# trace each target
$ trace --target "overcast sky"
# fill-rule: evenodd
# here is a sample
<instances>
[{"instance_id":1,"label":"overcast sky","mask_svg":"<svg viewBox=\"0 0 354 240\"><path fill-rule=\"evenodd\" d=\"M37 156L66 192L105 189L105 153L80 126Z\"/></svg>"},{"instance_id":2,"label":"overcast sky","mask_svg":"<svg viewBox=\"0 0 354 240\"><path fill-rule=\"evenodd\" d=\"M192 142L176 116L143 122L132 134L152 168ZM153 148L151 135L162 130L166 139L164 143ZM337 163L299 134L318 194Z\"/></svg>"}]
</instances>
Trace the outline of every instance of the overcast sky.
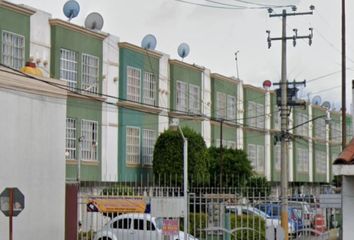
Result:
<instances>
[{"instance_id":1,"label":"overcast sky","mask_svg":"<svg viewBox=\"0 0 354 240\"><path fill-rule=\"evenodd\" d=\"M268 50L266 39L266 30L271 30L271 37L279 37L281 33L281 18L269 18L266 9L229 10L231 9L208 8L179 2L175 0L76 0L80 3L81 9L79 16L71 21L82 26L86 17L91 11L99 12L104 18L104 24L103 31L116 35L120 40L140 45L142 39L145 35L150 33L155 35L157 39L157 49L178 59L177 48L180 43L185 42L190 45L190 54L184 61L188 63L194 63L209 68L213 72L228 76L236 76L236 67L234 53L239 50L238 59L240 77L245 83L261 86L264 80L268 79L274 82L280 81L281 46L279 41L272 42L272 47ZM299 11L307 11L312 3L316 8L313 15L293 17L288 17L288 36L293 35L292 28L298 28L298 35L309 35L309 27L314 27L314 38L311 48L306 40L298 40L295 48L288 41L288 79L300 81L305 79L310 80L306 88L301 91L304 96L311 92L310 97L321 95L323 101L329 101L339 108L341 100L341 0L246 0L258 4L284 5L296 4ZM347 0L347 69L347 102L351 103L351 81L354 77L354 18L350 11L354 9L354 1ZM65 19L61 9L67 0L10 0L15 3L22 3L51 13L53 17ZM238 0L212 0L215 2L253 7L260 6L242 3ZM216 6L225 6L203 0L185 0L191 2ZM332 75L311 81L327 74ZM281 8L274 11L281 12Z\"/></svg>"}]
</instances>

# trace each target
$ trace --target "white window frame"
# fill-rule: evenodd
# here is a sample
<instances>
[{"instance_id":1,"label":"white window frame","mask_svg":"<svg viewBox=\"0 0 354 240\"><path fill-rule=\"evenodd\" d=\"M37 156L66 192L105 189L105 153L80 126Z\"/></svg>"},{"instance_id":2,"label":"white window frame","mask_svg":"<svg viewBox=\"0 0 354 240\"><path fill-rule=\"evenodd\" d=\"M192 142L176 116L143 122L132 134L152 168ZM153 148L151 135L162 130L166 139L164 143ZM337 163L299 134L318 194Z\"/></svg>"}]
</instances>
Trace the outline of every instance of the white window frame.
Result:
<instances>
[{"instance_id":1,"label":"white window frame","mask_svg":"<svg viewBox=\"0 0 354 240\"><path fill-rule=\"evenodd\" d=\"M137 68L131 66L127 66L127 100L133 101L136 102L140 102L141 100L141 70Z\"/></svg>"},{"instance_id":2,"label":"white window frame","mask_svg":"<svg viewBox=\"0 0 354 240\"><path fill-rule=\"evenodd\" d=\"M232 121L236 121L236 97L234 96L228 95L227 98L227 111L226 116L227 120Z\"/></svg>"},{"instance_id":3,"label":"white window frame","mask_svg":"<svg viewBox=\"0 0 354 240\"><path fill-rule=\"evenodd\" d=\"M257 106L256 111L256 124L257 128L262 129L266 128L265 127L265 108L264 104L257 103L256 106Z\"/></svg>"},{"instance_id":4,"label":"white window frame","mask_svg":"<svg viewBox=\"0 0 354 240\"><path fill-rule=\"evenodd\" d=\"M99 57L84 53L82 55L81 61L82 59L81 66L82 66L81 70L81 87L84 91L84 93L90 93L97 94L99 90L99 64L100 66Z\"/></svg>"},{"instance_id":5,"label":"white window frame","mask_svg":"<svg viewBox=\"0 0 354 240\"><path fill-rule=\"evenodd\" d=\"M249 144L248 145L247 151L248 155L248 159L250 160L252 166L256 172L260 173L264 173L265 160L264 155L264 147L263 145Z\"/></svg>"},{"instance_id":6,"label":"white window frame","mask_svg":"<svg viewBox=\"0 0 354 240\"><path fill-rule=\"evenodd\" d=\"M176 110L179 111L183 112L187 112L188 108L188 84L182 81L177 81L176 84Z\"/></svg>"},{"instance_id":7,"label":"white window frame","mask_svg":"<svg viewBox=\"0 0 354 240\"><path fill-rule=\"evenodd\" d=\"M200 113L200 87L196 85L192 84L189 84L189 110L191 113L198 114Z\"/></svg>"},{"instance_id":8,"label":"white window frame","mask_svg":"<svg viewBox=\"0 0 354 240\"><path fill-rule=\"evenodd\" d=\"M327 170L327 165L326 152L324 151L319 150L315 150L315 154L316 168L316 173L319 174L326 174Z\"/></svg>"},{"instance_id":9,"label":"white window frame","mask_svg":"<svg viewBox=\"0 0 354 240\"><path fill-rule=\"evenodd\" d=\"M326 138L326 126L325 119L321 118L319 119L317 119L314 124L315 124L315 136L320 139L325 140Z\"/></svg>"},{"instance_id":10,"label":"white window frame","mask_svg":"<svg viewBox=\"0 0 354 240\"><path fill-rule=\"evenodd\" d=\"M306 136L308 136L309 127L309 123L303 124L309 120L307 114L303 113L299 112L301 113L296 113L296 125L304 124L300 126L299 125L296 129L296 133L299 135Z\"/></svg>"},{"instance_id":11,"label":"white window frame","mask_svg":"<svg viewBox=\"0 0 354 240\"><path fill-rule=\"evenodd\" d=\"M139 127L127 126L126 129L126 163L136 165L140 164L140 129Z\"/></svg>"},{"instance_id":12,"label":"white window frame","mask_svg":"<svg viewBox=\"0 0 354 240\"><path fill-rule=\"evenodd\" d=\"M143 102L146 104L152 105L156 105L156 91L157 85L156 78L153 73L148 72L144 72L143 89Z\"/></svg>"},{"instance_id":13,"label":"white window frame","mask_svg":"<svg viewBox=\"0 0 354 240\"><path fill-rule=\"evenodd\" d=\"M2 55L1 60L3 64L11 67L17 69L19 69L25 65L25 37L22 35L17 34L12 32L2 30ZM6 38L11 38L11 40L7 42Z\"/></svg>"},{"instance_id":14,"label":"white window frame","mask_svg":"<svg viewBox=\"0 0 354 240\"><path fill-rule=\"evenodd\" d=\"M225 119L226 115L226 109L227 101L226 94L221 92L217 92L216 107L216 117L220 119Z\"/></svg>"},{"instance_id":15,"label":"white window frame","mask_svg":"<svg viewBox=\"0 0 354 240\"><path fill-rule=\"evenodd\" d=\"M74 51L62 48L60 50L60 78L61 80L65 80L67 82L67 86L72 90L76 90L77 86L78 78L78 64L77 60L78 54Z\"/></svg>"},{"instance_id":16,"label":"white window frame","mask_svg":"<svg viewBox=\"0 0 354 240\"><path fill-rule=\"evenodd\" d=\"M65 158L68 160L75 160L76 158L76 141L77 139L76 134L77 128L76 119L72 118L66 118L66 151Z\"/></svg>"},{"instance_id":17,"label":"white window frame","mask_svg":"<svg viewBox=\"0 0 354 240\"><path fill-rule=\"evenodd\" d=\"M248 114L247 115L247 122L249 127L253 127L255 128L257 126L256 115L257 104L255 102L249 101L247 105L247 110Z\"/></svg>"},{"instance_id":18,"label":"white window frame","mask_svg":"<svg viewBox=\"0 0 354 240\"><path fill-rule=\"evenodd\" d=\"M143 165L153 166L153 159L154 147L156 140L156 134L155 130L147 129L143 129L143 138L142 155Z\"/></svg>"},{"instance_id":19,"label":"white window frame","mask_svg":"<svg viewBox=\"0 0 354 240\"><path fill-rule=\"evenodd\" d=\"M98 123L99 122L90 120L82 119L81 122L81 135L80 137L81 141L80 145L81 149L80 148L81 154L81 159L85 161L97 161L98 159L97 149L98 141Z\"/></svg>"},{"instance_id":20,"label":"white window frame","mask_svg":"<svg viewBox=\"0 0 354 240\"><path fill-rule=\"evenodd\" d=\"M280 145L279 143L274 146L274 168L276 171L280 171L281 169L281 143Z\"/></svg>"}]
</instances>

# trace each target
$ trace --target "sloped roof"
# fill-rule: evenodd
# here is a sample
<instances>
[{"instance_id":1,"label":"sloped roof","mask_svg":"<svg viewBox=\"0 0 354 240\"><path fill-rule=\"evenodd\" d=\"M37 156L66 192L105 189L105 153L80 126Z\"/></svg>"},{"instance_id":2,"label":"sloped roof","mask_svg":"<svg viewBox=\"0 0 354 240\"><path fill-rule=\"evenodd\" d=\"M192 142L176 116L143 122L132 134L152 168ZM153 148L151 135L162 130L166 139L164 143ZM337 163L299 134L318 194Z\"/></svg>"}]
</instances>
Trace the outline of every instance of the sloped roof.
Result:
<instances>
[{"instance_id":1,"label":"sloped roof","mask_svg":"<svg viewBox=\"0 0 354 240\"><path fill-rule=\"evenodd\" d=\"M354 164L354 137L348 145L347 145L334 162L335 165L339 165L340 164L345 165Z\"/></svg>"}]
</instances>

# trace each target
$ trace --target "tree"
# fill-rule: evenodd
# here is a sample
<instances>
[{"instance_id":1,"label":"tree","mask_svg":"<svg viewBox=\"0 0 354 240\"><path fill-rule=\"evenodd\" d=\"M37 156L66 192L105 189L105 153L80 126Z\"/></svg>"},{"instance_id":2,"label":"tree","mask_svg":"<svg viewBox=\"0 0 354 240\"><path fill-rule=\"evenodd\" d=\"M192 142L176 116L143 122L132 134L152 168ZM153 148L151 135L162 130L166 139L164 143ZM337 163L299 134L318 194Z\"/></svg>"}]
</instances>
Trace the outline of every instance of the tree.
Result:
<instances>
[{"instance_id":1,"label":"tree","mask_svg":"<svg viewBox=\"0 0 354 240\"><path fill-rule=\"evenodd\" d=\"M269 196L271 192L271 188L270 184L267 180L266 177L255 175L248 179L246 186L247 186L247 192L245 192L245 195L249 197L251 199L258 199L263 198Z\"/></svg>"},{"instance_id":2,"label":"tree","mask_svg":"<svg viewBox=\"0 0 354 240\"><path fill-rule=\"evenodd\" d=\"M212 147L208 149L210 161L210 166L209 170L211 177L211 185L221 186L243 186L252 175L252 167L250 162L247 157L247 154L243 150L235 149L223 148L223 156L221 161L220 152L220 148ZM221 167L222 169L222 177L221 174Z\"/></svg>"},{"instance_id":3,"label":"tree","mask_svg":"<svg viewBox=\"0 0 354 240\"><path fill-rule=\"evenodd\" d=\"M158 137L155 145L153 157L153 170L156 180L166 184L170 183L182 185L183 179L183 139L179 131L167 130ZM182 130L184 135L188 140L188 176L190 180L193 179L193 182L200 184L204 182L208 179L209 172L208 169L208 152L203 137L188 127L184 127Z\"/></svg>"}]
</instances>

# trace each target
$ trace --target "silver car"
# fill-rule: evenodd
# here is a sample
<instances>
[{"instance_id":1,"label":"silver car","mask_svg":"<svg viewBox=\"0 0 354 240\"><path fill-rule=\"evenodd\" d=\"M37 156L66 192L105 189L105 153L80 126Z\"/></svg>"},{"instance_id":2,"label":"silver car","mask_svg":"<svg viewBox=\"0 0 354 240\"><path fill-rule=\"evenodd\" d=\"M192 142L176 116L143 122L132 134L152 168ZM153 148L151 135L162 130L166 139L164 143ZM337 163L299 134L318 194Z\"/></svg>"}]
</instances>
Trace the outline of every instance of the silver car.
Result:
<instances>
[{"instance_id":1,"label":"silver car","mask_svg":"<svg viewBox=\"0 0 354 240\"><path fill-rule=\"evenodd\" d=\"M163 240L162 225L163 227L163 218L157 218L153 217L149 214L141 214L133 213L131 214L126 214L120 215L116 217L111 220L100 230L95 234L94 240L154 240ZM178 233L171 238L174 240L184 240L184 232L178 231ZM198 240L192 236L188 234L188 240Z\"/></svg>"}]
</instances>

